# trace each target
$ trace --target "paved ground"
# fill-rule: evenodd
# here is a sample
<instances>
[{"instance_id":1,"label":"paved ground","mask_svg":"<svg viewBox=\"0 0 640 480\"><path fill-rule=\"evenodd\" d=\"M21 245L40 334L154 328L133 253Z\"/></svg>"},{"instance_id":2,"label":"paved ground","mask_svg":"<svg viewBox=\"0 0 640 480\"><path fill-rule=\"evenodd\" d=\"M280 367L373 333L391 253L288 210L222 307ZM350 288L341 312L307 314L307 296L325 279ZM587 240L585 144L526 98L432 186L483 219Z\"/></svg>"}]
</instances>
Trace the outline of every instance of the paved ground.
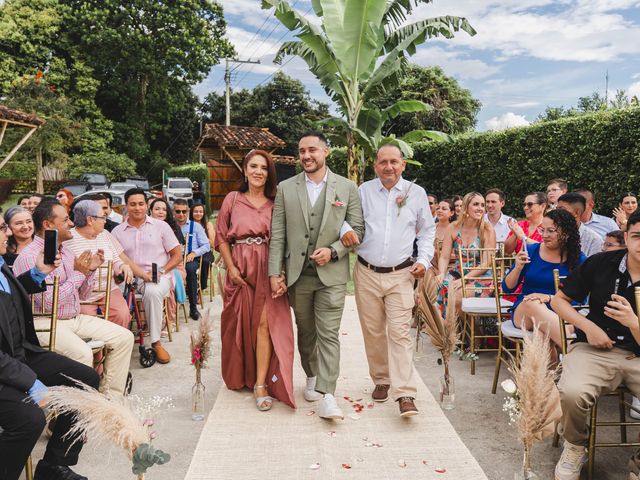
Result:
<instances>
[{"instance_id":1,"label":"paved ground","mask_svg":"<svg viewBox=\"0 0 640 480\"><path fill-rule=\"evenodd\" d=\"M456 381L456 408L445 414L466 446L476 459L490 480L510 480L521 462L521 453L514 428L507 423L507 416L502 410L503 394L491 395L490 390L494 362L491 355L485 354L479 359L476 376L471 376L467 362L453 361L452 371ZM167 347L173 357L171 364L142 369L139 365L136 351L131 365L134 378L134 393L145 396L158 395L172 397L175 407L158 420L156 445L171 453L172 457L170 464L150 469L146 478L161 480L184 479L205 422L192 422L190 415L190 394L194 379L193 370L189 363L188 333L184 327ZM115 480L133 478L125 454L108 446L98 447L91 441L85 447L76 470L92 479ZM626 463L633 450L628 448L606 450L597 454L595 480L610 480L626 478ZM552 448L550 438L535 447L534 464L541 479L553 479L553 467L560 454L559 449ZM437 395L441 367L436 364L436 352L429 348L426 355L416 361L417 370L433 395ZM209 369L204 371L203 380L207 388L208 409L210 409L222 385L219 373L219 356L215 354ZM617 408L613 398L604 401L603 413L615 416ZM214 322L214 352L219 352L219 322ZM256 474L242 478L273 478L257 464ZM213 318L219 318L221 299L217 296L212 305ZM36 459L41 457L44 444L42 439L33 455ZM637 439L638 429L630 431L630 439ZM248 435L247 448L257 448ZM295 384L299 385L302 379L295 378ZM195 326L195 322L190 322L189 327ZM286 448L286 444L278 447Z\"/></svg>"}]
</instances>

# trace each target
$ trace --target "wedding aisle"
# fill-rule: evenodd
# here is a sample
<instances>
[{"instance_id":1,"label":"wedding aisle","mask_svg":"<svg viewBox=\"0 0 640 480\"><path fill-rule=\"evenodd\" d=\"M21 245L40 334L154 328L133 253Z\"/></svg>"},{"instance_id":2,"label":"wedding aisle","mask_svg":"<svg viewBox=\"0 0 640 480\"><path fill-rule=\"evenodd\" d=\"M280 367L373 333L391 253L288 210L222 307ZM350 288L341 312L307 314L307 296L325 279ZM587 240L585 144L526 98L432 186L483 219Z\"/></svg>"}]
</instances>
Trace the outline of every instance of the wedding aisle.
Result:
<instances>
[{"instance_id":1,"label":"wedding aisle","mask_svg":"<svg viewBox=\"0 0 640 480\"><path fill-rule=\"evenodd\" d=\"M317 403L306 402L301 395L305 377L296 354L294 374L296 392L297 412L276 401L271 411L265 413L257 411L251 391L234 392L221 388L199 440L186 476L186 480L241 479L325 479L340 478L363 479L457 479L478 480L487 478L474 458L462 442L423 382L419 380L417 405L421 415L406 419L399 418L397 404L391 401L373 404L370 400L371 383L354 298L348 295L341 327L341 371L336 396L345 416L344 421L327 421L317 417Z\"/></svg>"}]
</instances>

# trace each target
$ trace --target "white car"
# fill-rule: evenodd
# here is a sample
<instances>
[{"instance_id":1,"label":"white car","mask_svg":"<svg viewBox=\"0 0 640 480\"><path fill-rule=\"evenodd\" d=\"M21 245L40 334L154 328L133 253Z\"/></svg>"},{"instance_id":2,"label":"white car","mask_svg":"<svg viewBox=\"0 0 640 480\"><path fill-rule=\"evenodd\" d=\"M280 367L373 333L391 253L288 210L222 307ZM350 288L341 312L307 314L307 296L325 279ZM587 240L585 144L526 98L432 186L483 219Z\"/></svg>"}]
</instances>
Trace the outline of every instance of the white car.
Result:
<instances>
[{"instance_id":1,"label":"white car","mask_svg":"<svg viewBox=\"0 0 640 480\"><path fill-rule=\"evenodd\" d=\"M192 183L190 179L185 177L171 177L167 179L167 183L163 188L164 198L172 205L177 198L184 199L188 201L192 199L193 197Z\"/></svg>"}]
</instances>

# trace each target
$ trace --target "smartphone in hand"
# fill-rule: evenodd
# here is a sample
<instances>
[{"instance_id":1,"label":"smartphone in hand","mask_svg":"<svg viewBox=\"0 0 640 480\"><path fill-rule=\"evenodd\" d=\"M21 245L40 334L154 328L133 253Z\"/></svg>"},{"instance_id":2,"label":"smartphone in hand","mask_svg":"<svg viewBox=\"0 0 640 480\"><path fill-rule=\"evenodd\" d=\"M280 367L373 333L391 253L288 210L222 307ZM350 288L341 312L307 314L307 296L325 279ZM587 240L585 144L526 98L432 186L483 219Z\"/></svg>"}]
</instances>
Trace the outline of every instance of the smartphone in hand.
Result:
<instances>
[{"instance_id":1,"label":"smartphone in hand","mask_svg":"<svg viewBox=\"0 0 640 480\"><path fill-rule=\"evenodd\" d=\"M44 263L48 265L52 265L55 263L56 257L58 253L58 230L45 230L44 235Z\"/></svg>"},{"instance_id":2,"label":"smartphone in hand","mask_svg":"<svg viewBox=\"0 0 640 480\"><path fill-rule=\"evenodd\" d=\"M152 263L152 282L154 283L158 283L158 267L156 263Z\"/></svg>"}]
</instances>

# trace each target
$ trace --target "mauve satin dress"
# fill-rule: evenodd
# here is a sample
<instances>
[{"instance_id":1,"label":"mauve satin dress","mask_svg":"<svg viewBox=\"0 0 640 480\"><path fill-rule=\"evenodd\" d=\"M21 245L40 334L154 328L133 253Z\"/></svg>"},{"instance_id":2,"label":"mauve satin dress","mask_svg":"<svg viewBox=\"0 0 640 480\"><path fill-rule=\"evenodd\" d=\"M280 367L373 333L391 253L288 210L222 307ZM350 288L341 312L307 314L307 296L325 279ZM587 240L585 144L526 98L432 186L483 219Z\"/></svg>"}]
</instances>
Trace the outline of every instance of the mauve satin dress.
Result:
<instances>
[{"instance_id":1,"label":"mauve satin dress","mask_svg":"<svg viewBox=\"0 0 640 480\"><path fill-rule=\"evenodd\" d=\"M260 244L238 244L231 247L232 259L249 286L243 287L235 286L227 275L225 280L223 298L224 306L221 317L221 335L222 347L221 360L223 380L229 389L236 390L245 387L253 388L256 381L256 350L257 332L262 311L266 307L266 316L273 345L273 351L267 375L267 383L270 395L295 408L292 377L294 348L292 320L287 294L272 300L268 274L268 242ZM252 237L270 238L270 231L273 203L270 199L260 209L252 205L243 193L231 192L226 197L221 207L216 224L216 250L221 243Z\"/></svg>"}]
</instances>

